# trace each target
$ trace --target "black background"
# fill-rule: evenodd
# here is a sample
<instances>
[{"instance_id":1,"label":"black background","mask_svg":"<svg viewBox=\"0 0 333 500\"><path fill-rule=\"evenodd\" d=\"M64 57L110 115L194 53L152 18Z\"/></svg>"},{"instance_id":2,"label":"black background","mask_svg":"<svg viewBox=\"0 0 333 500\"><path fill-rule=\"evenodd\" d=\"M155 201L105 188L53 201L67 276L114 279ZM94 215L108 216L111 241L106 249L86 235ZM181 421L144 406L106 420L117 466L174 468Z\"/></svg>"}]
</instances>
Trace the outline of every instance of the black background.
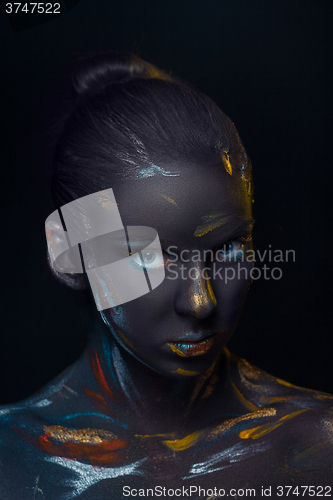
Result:
<instances>
[{"instance_id":1,"label":"black background","mask_svg":"<svg viewBox=\"0 0 333 500\"><path fill-rule=\"evenodd\" d=\"M157 0L81 0L61 16L39 25L14 32L1 3L1 118L1 225L2 229L1 286L0 402L5 403L19 400L31 394L76 359L82 350L91 325L93 309L84 293L69 290L54 281L47 268L44 221L53 210L49 191L52 153L57 124L72 102L69 81L74 61L83 53L111 48L132 50L157 65L182 77L207 94L233 119L253 163L255 186L256 249L295 249L297 262L282 264L283 278L278 281L260 279L252 285L239 326L230 344L233 351L275 375L297 385L333 392L332 359L333 345L331 319L332 285L331 191L332 185L331 103L332 13L331 2L316 1L218 0L203 1Z\"/></svg>"}]
</instances>

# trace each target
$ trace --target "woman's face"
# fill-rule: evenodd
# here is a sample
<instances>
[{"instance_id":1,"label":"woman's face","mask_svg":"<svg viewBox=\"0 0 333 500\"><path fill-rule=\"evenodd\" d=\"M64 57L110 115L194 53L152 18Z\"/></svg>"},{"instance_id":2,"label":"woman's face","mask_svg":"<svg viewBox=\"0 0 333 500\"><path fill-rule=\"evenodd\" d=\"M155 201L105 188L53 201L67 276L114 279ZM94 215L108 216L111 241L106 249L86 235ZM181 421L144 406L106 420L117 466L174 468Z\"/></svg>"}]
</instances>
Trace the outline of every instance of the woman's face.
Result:
<instances>
[{"instance_id":1,"label":"woman's face","mask_svg":"<svg viewBox=\"0 0 333 500\"><path fill-rule=\"evenodd\" d=\"M148 294L117 307L101 311L102 317L119 343L137 358L155 371L170 377L180 378L194 376L207 370L215 360L233 333L251 280L250 273L252 265L245 260L246 252L252 247L251 236L252 225L251 201L246 182L228 174L222 167L183 167L179 165L166 165L163 170L178 175L167 176L157 172L154 176L116 184L112 186L124 226L149 226L157 230L163 251L164 261L152 254L143 255L147 268L152 269L165 264L166 276L162 284Z\"/></svg>"}]
</instances>

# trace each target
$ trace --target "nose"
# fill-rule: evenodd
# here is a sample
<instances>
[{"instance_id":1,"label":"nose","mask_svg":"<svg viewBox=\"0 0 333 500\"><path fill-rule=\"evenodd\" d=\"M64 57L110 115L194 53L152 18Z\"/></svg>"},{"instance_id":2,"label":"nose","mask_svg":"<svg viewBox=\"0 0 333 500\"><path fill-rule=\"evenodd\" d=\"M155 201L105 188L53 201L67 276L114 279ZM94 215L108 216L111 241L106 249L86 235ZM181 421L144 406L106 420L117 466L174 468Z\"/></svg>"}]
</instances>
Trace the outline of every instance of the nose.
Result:
<instances>
[{"instance_id":1,"label":"nose","mask_svg":"<svg viewBox=\"0 0 333 500\"><path fill-rule=\"evenodd\" d=\"M198 319L204 319L211 315L217 305L217 301L207 272L199 262L198 263L178 278L181 281L178 292L175 299L175 309L178 314L183 315L189 315L197 318Z\"/></svg>"}]
</instances>

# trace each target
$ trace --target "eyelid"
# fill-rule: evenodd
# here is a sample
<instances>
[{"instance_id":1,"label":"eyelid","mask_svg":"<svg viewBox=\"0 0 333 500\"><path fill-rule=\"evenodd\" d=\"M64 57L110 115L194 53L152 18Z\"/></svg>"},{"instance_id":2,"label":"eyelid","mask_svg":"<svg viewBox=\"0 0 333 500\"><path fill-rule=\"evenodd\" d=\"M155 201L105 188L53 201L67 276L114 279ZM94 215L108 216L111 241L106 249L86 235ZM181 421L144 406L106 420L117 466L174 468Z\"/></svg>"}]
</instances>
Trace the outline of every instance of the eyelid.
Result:
<instances>
[{"instance_id":1,"label":"eyelid","mask_svg":"<svg viewBox=\"0 0 333 500\"><path fill-rule=\"evenodd\" d=\"M241 242L245 244L252 241L253 240L252 235L252 231L251 233L245 234L238 236L234 236L229 238L221 243L217 248L217 249L221 249L225 244L235 242Z\"/></svg>"}]
</instances>

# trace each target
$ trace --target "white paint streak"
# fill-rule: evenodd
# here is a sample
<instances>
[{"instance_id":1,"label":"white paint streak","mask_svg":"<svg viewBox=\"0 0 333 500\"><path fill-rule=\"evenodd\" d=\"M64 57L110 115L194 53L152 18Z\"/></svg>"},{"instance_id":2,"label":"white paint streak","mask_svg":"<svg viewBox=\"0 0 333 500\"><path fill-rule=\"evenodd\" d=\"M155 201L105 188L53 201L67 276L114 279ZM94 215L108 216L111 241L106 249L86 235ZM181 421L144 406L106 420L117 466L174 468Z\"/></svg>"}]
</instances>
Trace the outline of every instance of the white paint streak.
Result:
<instances>
[{"instance_id":1,"label":"white paint streak","mask_svg":"<svg viewBox=\"0 0 333 500\"><path fill-rule=\"evenodd\" d=\"M188 479L193 477L210 473L229 467L234 463L238 462L245 459L252 458L255 453L266 451L269 447L269 445L265 443L256 443L247 447L242 443L238 443L232 447L222 451L222 452L212 455L211 458L204 462L194 464L189 472L192 475L183 477L183 479ZM211 468L219 463L222 464L217 467Z\"/></svg>"},{"instance_id":2,"label":"white paint streak","mask_svg":"<svg viewBox=\"0 0 333 500\"><path fill-rule=\"evenodd\" d=\"M86 464L76 461L63 459L59 457L52 457L45 459L48 461L64 467L76 473L78 478L74 479L67 479L64 481L64 485L72 487L72 491L65 494L58 499L61 500L70 500L75 498L95 484L103 480L115 478L128 475L143 475L142 471L137 470L138 466L142 464L146 459L143 459L125 466L113 468L96 468Z\"/></svg>"},{"instance_id":3,"label":"white paint streak","mask_svg":"<svg viewBox=\"0 0 333 500\"><path fill-rule=\"evenodd\" d=\"M130 375L127 367L123 360L118 348L115 344L112 349L112 359L113 365L115 369L119 383L122 390L128 397L131 401L135 398L141 399L140 394L136 388L134 380L132 379Z\"/></svg>"},{"instance_id":4,"label":"white paint streak","mask_svg":"<svg viewBox=\"0 0 333 500\"><path fill-rule=\"evenodd\" d=\"M48 399L44 399L32 405L32 407L44 407L48 406L52 404L52 403L53 402Z\"/></svg>"},{"instance_id":5,"label":"white paint streak","mask_svg":"<svg viewBox=\"0 0 333 500\"><path fill-rule=\"evenodd\" d=\"M65 385L62 387L67 390L71 393L77 396L79 394L67 386Z\"/></svg>"},{"instance_id":6,"label":"white paint streak","mask_svg":"<svg viewBox=\"0 0 333 500\"><path fill-rule=\"evenodd\" d=\"M39 474L36 478L36 480L34 488L34 495L33 497L35 500L37 492L38 493L41 493L43 499L44 497L44 495L42 489L38 487L40 477ZM39 498L41 498L40 496Z\"/></svg>"},{"instance_id":7,"label":"white paint streak","mask_svg":"<svg viewBox=\"0 0 333 500\"><path fill-rule=\"evenodd\" d=\"M165 176L171 177L180 176L180 173L170 172L172 171L167 171L164 169L155 165L151 165L151 166L140 169L137 173L137 179L147 178L152 177L158 174Z\"/></svg>"},{"instance_id":8,"label":"white paint streak","mask_svg":"<svg viewBox=\"0 0 333 500\"><path fill-rule=\"evenodd\" d=\"M124 309L122 306L118 306L114 308L115 315L112 316L112 320L113 320L115 324L121 328L125 328L126 326L126 317Z\"/></svg>"},{"instance_id":9,"label":"white paint streak","mask_svg":"<svg viewBox=\"0 0 333 500\"><path fill-rule=\"evenodd\" d=\"M53 403L52 402L51 400L45 399L39 401L35 401L35 397L34 400L29 399L26 404L14 405L9 408L5 408L0 410L0 417L10 413L12 413L30 408L39 407L44 407L48 406Z\"/></svg>"}]
</instances>

